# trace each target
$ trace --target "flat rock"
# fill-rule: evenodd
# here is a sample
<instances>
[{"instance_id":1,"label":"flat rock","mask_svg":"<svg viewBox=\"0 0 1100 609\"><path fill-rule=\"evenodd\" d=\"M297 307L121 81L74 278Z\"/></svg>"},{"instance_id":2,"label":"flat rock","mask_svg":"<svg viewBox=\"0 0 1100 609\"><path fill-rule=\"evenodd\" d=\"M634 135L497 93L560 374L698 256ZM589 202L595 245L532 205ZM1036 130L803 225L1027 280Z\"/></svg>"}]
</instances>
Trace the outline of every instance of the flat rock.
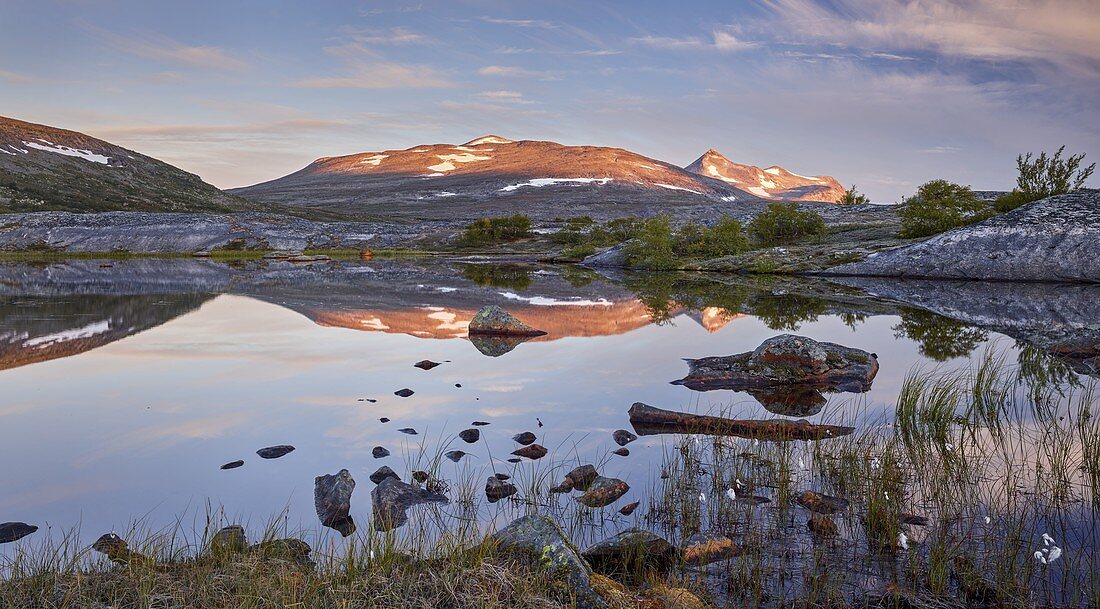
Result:
<instances>
[{"instance_id":1,"label":"flat rock","mask_svg":"<svg viewBox=\"0 0 1100 609\"><path fill-rule=\"evenodd\" d=\"M470 336L479 335L515 336L528 337L545 335L546 332L532 328L519 320L496 305L482 306L470 322L468 331Z\"/></svg>"},{"instance_id":2,"label":"flat rock","mask_svg":"<svg viewBox=\"0 0 1100 609\"><path fill-rule=\"evenodd\" d=\"M467 443L476 443L480 438L480 431L477 429L468 429L461 431L458 435L460 439Z\"/></svg>"},{"instance_id":3,"label":"flat rock","mask_svg":"<svg viewBox=\"0 0 1100 609\"><path fill-rule=\"evenodd\" d=\"M1083 190L1036 201L980 222L941 233L921 242L873 255L862 261L828 269L827 274L843 275L1010 281L1053 281L1100 282L1100 214L1100 190Z\"/></svg>"},{"instance_id":4,"label":"flat rock","mask_svg":"<svg viewBox=\"0 0 1100 609\"><path fill-rule=\"evenodd\" d=\"M257 455L264 459L275 459L286 455L295 450L295 446L285 445L278 445L260 449L257 451Z\"/></svg>"},{"instance_id":5,"label":"flat rock","mask_svg":"<svg viewBox=\"0 0 1100 609\"><path fill-rule=\"evenodd\" d=\"M0 543L11 543L32 534L38 530L37 526L31 525L21 522L5 522L0 525Z\"/></svg>"},{"instance_id":6,"label":"flat rock","mask_svg":"<svg viewBox=\"0 0 1100 609\"><path fill-rule=\"evenodd\" d=\"M412 396L415 392L408 388L404 388L394 392L394 396L395 395L399 397L406 398Z\"/></svg>"},{"instance_id":7,"label":"flat rock","mask_svg":"<svg viewBox=\"0 0 1100 609\"><path fill-rule=\"evenodd\" d=\"M235 469L243 466L245 462L242 460L238 460L226 463L219 467L222 470L226 470Z\"/></svg>"},{"instance_id":8,"label":"flat rock","mask_svg":"<svg viewBox=\"0 0 1100 609\"><path fill-rule=\"evenodd\" d=\"M548 454L548 450L544 447L538 444L532 444L528 446L525 446L512 452L511 454L521 457L527 458L532 460L536 460L540 459Z\"/></svg>"},{"instance_id":9,"label":"flat rock","mask_svg":"<svg viewBox=\"0 0 1100 609\"><path fill-rule=\"evenodd\" d=\"M864 392L868 390L879 369L877 358L872 354L861 350L790 334L784 334L767 339L753 351L736 355L688 359L689 375L672 383L701 391L724 389L740 391L772 388L778 386L808 386L834 391Z\"/></svg>"},{"instance_id":10,"label":"flat rock","mask_svg":"<svg viewBox=\"0 0 1100 609\"><path fill-rule=\"evenodd\" d=\"M628 492L630 487L626 482L615 478L608 478L601 476L597 476L582 495L575 499L580 503L591 508L601 508L611 504Z\"/></svg>"},{"instance_id":11,"label":"flat rock","mask_svg":"<svg viewBox=\"0 0 1100 609\"><path fill-rule=\"evenodd\" d=\"M408 520L407 510L411 507L427 503L449 503L448 498L444 495L411 485L392 477L386 477L371 492L374 527L381 531L388 531L405 524Z\"/></svg>"},{"instance_id":12,"label":"flat rock","mask_svg":"<svg viewBox=\"0 0 1100 609\"><path fill-rule=\"evenodd\" d=\"M347 469L343 469L334 475L323 475L315 478L315 509L322 524L339 532L345 537L351 535L357 529L350 514L350 503L356 484L350 473Z\"/></svg>"},{"instance_id":13,"label":"flat rock","mask_svg":"<svg viewBox=\"0 0 1100 609\"><path fill-rule=\"evenodd\" d=\"M531 515L519 518L490 537L502 551L513 553L535 564L542 565L564 581L574 597L574 604L581 609L604 609L609 605L590 585L592 570L557 524L545 516Z\"/></svg>"}]
</instances>

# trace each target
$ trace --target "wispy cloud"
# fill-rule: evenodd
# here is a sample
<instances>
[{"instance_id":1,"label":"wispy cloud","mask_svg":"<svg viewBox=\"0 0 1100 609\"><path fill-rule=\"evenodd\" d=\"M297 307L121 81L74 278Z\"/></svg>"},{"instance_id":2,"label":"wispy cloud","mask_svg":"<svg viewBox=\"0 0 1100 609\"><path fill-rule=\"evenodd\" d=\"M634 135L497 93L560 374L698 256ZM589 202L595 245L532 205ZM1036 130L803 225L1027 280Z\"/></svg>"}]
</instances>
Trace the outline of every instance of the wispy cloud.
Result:
<instances>
[{"instance_id":1,"label":"wispy cloud","mask_svg":"<svg viewBox=\"0 0 1100 609\"><path fill-rule=\"evenodd\" d=\"M478 74L483 76L509 78L525 78L547 80L557 80L560 78L552 73L544 71L532 70L516 66L507 66L492 65L483 67L478 70Z\"/></svg>"},{"instance_id":2,"label":"wispy cloud","mask_svg":"<svg viewBox=\"0 0 1100 609\"><path fill-rule=\"evenodd\" d=\"M406 27L395 27L387 29L348 29L344 32L355 42L368 45L389 45L394 46L403 45L426 44L432 42L432 38Z\"/></svg>"},{"instance_id":3,"label":"wispy cloud","mask_svg":"<svg viewBox=\"0 0 1100 609\"><path fill-rule=\"evenodd\" d=\"M353 43L326 48L326 53L340 60L344 65L344 71L340 75L302 79L294 82L293 86L304 88L389 89L416 88L444 88L454 86L453 82L432 66L388 61L361 44Z\"/></svg>"},{"instance_id":4,"label":"wispy cloud","mask_svg":"<svg viewBox=\"0 0 1100 609\"><path fill-rule=\"evenodd\" d=\"M28 75L5 70L0 70L0 80L3 80L16 83L29 83L35 79Z\"/></svg>"},{"instance_id":5,"label":"wispy cloud","mask_svg":"<svg viewBox=\"0 0 1100 609\"><path fill-rule=\"evenodd\" d=\"M221 47L205 45L190 45L161 35L147 34L121 35L93 26L87 28L112 47L121 52L146 59L201 69L231 72L241 72L250 68L250 63L237 57Z\"/></svg>"},{"instance_id":6,"label":"wispy cloud","mask_svg":"<svg viewBox=\"0 0 1100 609\"><path fill-rule=\"evenodd\" d=\"M497 90L493 91L485 91L477 94L475 97L485 100L503 103L524 104L533 104L537 102L526 99L521 92L509 90Z\"/></svg>"},{"instance_id":7,"label":"wispy cloud","mask_svg":"<svg viewBox=\"0 0 1100 609\"><path fill-rule=\"evenodd\" d=\"M681 51L694 51L707 50L727 52L741 51L756 47L756 43L740 40L730 31L718 29L712 32L709 37L690 36L686 37L672 37L648 35L631 39L632 43L659 49Z\"/></svg>"},{"instance_id":8,"label":"wispy cloud","mask_svg":"<svg viewBox=\"0 0 1100 609\"><path fill-rule=\"evenodd\" d=\"M549 21L532 19L515 19L499 18L487 16L483 16L478 19L484 22L494 24L525 28L555 29L557 25Z\"/></svg>"}]
</instances>

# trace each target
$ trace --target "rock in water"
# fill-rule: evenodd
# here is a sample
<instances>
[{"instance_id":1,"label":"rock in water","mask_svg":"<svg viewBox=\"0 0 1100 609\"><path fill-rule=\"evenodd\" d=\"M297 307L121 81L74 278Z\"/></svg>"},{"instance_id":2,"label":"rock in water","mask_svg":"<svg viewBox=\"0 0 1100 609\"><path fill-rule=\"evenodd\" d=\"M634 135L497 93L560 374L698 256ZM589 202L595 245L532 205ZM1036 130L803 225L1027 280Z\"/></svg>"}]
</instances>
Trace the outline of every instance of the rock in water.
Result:
<instances>
[{"instance_id":1,"label":"rock in water","mask_svg":"<svg viewBox=\"0 0 1100 609\"><path fill-rule=\"evenodd\" d=\"M495 476L491 476L487 480L485 488L486 497L490 503L495 503L500 500L516 494L519 490L512 484L504 481Z\"/></svg>"},{"instance_id":2,"label":"rock in water","mask_svg":"<svg viewBox=\"0 0 1100 609\"><path fill-rule=\"evenodd\" d=\"M351 497L356 484L348 470L343 469L334 475L323 475L315 478L315 507L317 514L323 525L338 531L345 537L351 535L357 529L349 513Z\"/></svg>"},{"instance_id":3,"label":"rock in water","mask_svg":"<svg viewBox=\"0 0 1100 609\"><path fill-rule=\"evenodd\" d=\"M571 492L574 488L573 483L570 479L566 478L563 481L549 489L549 492L553 494L562 494Z\"/></svg>"},{"instance_id":4,"label":"rock in water","mask_svg":"<svg viewBox=\"0 0 1100 609\"><path fill-rule=\"evenodd\" d=\"M596 543L584 551L582 555L592 566L594 570L606 575L625 576L634 579L649 572L665 573L678 559L678 551L673 545L663 538L651 532L642 529L632 528Z\"/></svg>"},{"instance_id":5,"label":"rock in water","mask_svg":"<svg viewBox=\"0 0 1100 609\"><path fill-rule=\"evenodd\" d=\"M220 467L221 470L226 470L235 469L243 466L245 462L242 460L237 460L225 464Z\"/></svg>"},{"instance_id":6,"label":"rock in water","mask_svg":"<svg viewBox=\"0 0 1100 609\"><path fill-rule=\"evenodd\" d=\"M616 444L620 446L625 446L633 441L637 440L637 436L629 431L620 429L613 432L613 438Z\"/></svg>"},{"instance_id":7,"label":"rock in water","mask_svg":"<svg viewBox=\"0 0 1100 609\"><path fill-rule=\"evenodd\" d=\"M394 392L394 396L395 395L399 397L406 398L412 396L415 392L408 388L404 388Z\"/></svg>"},{"instance_id":8,"label":"rock in water","mask_svg":"<svg viewBox=\"0 0 1100 609\"><path fill-rule=\"evenodd\" d=\"M415 429L411 428L403 428L398 430L398 432L409 435L418 435L418 433Z\"/></svg>"},{"instance_id":9,"label":"rock in water","mask_svg":"<svg viewBox=\"0 0 1100 609\"><path fill-rule=\"evenodd\" d=\"M833 391L863 392L868 390L879 369L877 358L865 351L794 335L784 334L766 340L752 352L729 356L710 357L688 360L690 374L672 384L682 385L694 390L728 389L737 391L772 388L778 386L808 386Z\"/></svg>"},{"instance_id":10,"label":"rock in water","mask_svg":"<svg viewBox=\"0 0 1100 609\"><path fill-rule=\"evenodd\" d=\"M712 533L698 533L687 540L683 555L685 564L692 566L700 566L735 557L739 551L738 546L729 538L724 535Z\"/></svg>"},{"instance_id":11,"label":"rock in water","mask_svg":"<svg viewBox=\"0 0 1100 609\"><path fill-rule=\"evenodd\" d=\"M459 462L462 458L468 454L460 450L448 451L444 456L448 459L455 463Z\"/></svg>"},{"instance_id":12,"label":"rock in water","mask_svg":"<svg viewBox=\"0 0 1100 609\"><path fill-rule=\"evenodd\" d=\"M20 522L5 522L0 525L0 543L10 543L23 538L37 531L39 527Z\"/></svg>"},{"instance_id":13,"label":"rock in water","mask_svg":"<svg viewBox=\"0 0 1100 609\"><path fill-rule=\"evenodd\" d=\"M595 467L590 464L586 464L573 469L564 477L571 483L571 487L581 491L587 491L594 480L598 477L598 473Z\"/></svg>"},{"instance_id":14,"label":"rock in water","mask_svg":"<svg viewBox=\"0 0 1100 609\"><path fill-rule=\"evenodd\" d=\"M368 477L375 484L380 484L384 479L390 478L400 480L400 478L393 469L387 466L382 466Z\"/></svg>"},{"instance_id":15,"label":"rock in water","mask_svg":"<svg viewBox=\"0 0 1100 609\"><path fill-rule=\"evenodd\" d=\"M575 500L590 508L601 508L613 503L629 491L629 485L623 481L615 478L608 478L597 476L582 495Z\"/></svg>"},{"instance_id":16,"label":"rock in water","mask_svg":"<svg viewBox=\"0 0 1100 609\"><path fill-rule=\"evenodd\" d=\"M263 448L257 451L257 454L264 459L275 459L286 455L295 450L295 447L288 445L279 445L275 446Z\"/></svg>"},{"instance_id":17,"label":"rock in water","mask_svg":"<svg viewBox=\"0 0 1100 609\"><path fill-rule=\"evenodd\" d=\"M224 555L243 552L247 550L248 544L246 533L242 526L238 525L231 525L223 528L213 535L209 544L209 552L218 555Z\"/></svg>"},{"instance_id":18,"label":"rock in water","mask_svg":"<svg viewBox=\"0 0 1100 609\"><path fill-rule=\"evenodd\" d=\"M855 431L854 427L814 424L804 419L793 421L781 419L753 420L741 420L671 411L656 408L637 401L628 412L631 424L639 435L670 434L698 434L732 436L767 441L820 440L850 435Z\"/></svg>"},{"instance_id":19,"label":"rock in water","mask_svg":"<svg viewBox=\"0 0 1100 609\"><path fill-rule=\"evenodd\" d=\"M414 481L421 484L425 483L429 479L430 475L428 472L421 470L417 470L412 472L411 476Z\"/></svg>"},{"instance_id":20,"label":"rock in water","mask_svg":"<svg viewBox=\"0 0 1100 609\"><path fill-rule=\"evenodd\" d=\"M622 447L611 452L616 455L625 457L630 455L630 451L626 447Z\"/></svg>"},{"instance_id":21,"label":"rock in water","mask_svg":"<svg viewBox=\"0 0 1100 609\"><path fill-rule=\"evenodd\" d=\"M431 492L403 482L395 478L384 478L372 491L371 495L373 507L373 520L375 528L381 531L389 531L408 522L407 508L426 503L449 503L448 498L441 494Z\"/></svg>"},{"instance_id":22,"label":"rock in water","mask_svg":"<svg viewBox=\"0 0 1100 609\"><path fill-rule=\"evenodd\" d=\"M414 364L414 366L423 370L430 370L435 367L441 365L440 363L429 360L422 360Z\"/></svg>"},{"instance_id":23,"label":"rock in water","mask_svg":"<svg viewBox=\"0 0 1100 609\"><path fill-rule=\"evenodd\" d=\"M381 446L377 446L372 449L372 456L376 459L388 457L391 454L389 450Z\"/></svg>"},{"instance_id":24,"label":"rock in water","mask_svg":"<svg viewBox=\"0 0 1100 609\"><path fill-rule=\"evenodd\" d=\"M534 337L528 336L514 336L483 334L471 334L468 338L473 346L483 355L490 357L500 357L514 350L515 348Z\"/></svg>"},{"instance_id":25,"label":"rock in water","mask_svg":"<svg viewBox=\"0 0 1100 609\"><path fill-rule=\"evenodd\" d=\"M812 491L806 490L793 499L795 503L813 512L820 514L828 515L847 510L849 506L849 501L843 498L826 495Z\"/></svg>"},{"instance_id":26,"label":"rock in water","mask_svg":"<svg viewBox=\"0 0 1100 609\"><path fill-rule=\"evenodd\" d=\"M545 335L545 332L531 328L508 313L498 306L494 305L488 305L480 309L471 321L468 331L470 335L533 336Z\"/></svg>"},{"instance_id":27,"label":"rock in water","mask_svg":"<svg viewBox=\"0 0 1100 609\"><path fill-rule=\"evenodd\" d=\"M624 516L630 516L636 509L640 504L640 502L632 502L620 508L619 512Z\"/></svg>"},{"instance_id":28,"label":"rock in water","mask_svg":"<svg viewBox=\"0 0 1100 609\"><path fill-rule=\"evenodd\" d=\"M490 424L489 422L481 421L475 421L471 423L471 425L476 426L486 426Z\"/></svg>"},{"instance_id":29,"label":"rock in water","mask_svg":"<svg viewBox=\"0 0 1100 609\"><path fill-rule=\"evenodd\" d=\"M531 432L526 431L516 435L511 438L516 442L524 446L529 445L535 442L537 438L537 436Z\"/></svg>"},{"instance_id":30,"label":"rock in water","mask_svg":"<svg viewBox=\"0 0 1100 609\"><path fill-rule=\"evenodd\" d=\"M574 604L581 609L605 609L609 604L591 587L590 580L592 572L588 565L562 531L554 522L545 516L532 515L517 519L491 537L502 551L515 554L535 564L543 565L552 572L564 578L569 590L574 596Z\"/></svg>"},{"instance_id":31,"label":"rock in water","mask_svg":"<svg viewBox=\"0 0 1100 609\"><path fill-rule=\"evenodd\" d=\"M807 523L807 528L813 535L823 537L833 537L838 534L838 530L837 526L833 520L827 516L813 513Z\"/></svg>"},{"instance_id":32,"label":"rock in water","mask_svg":"<svg viewBox=\"0 0 1100 609\"><path fill-rule=\"evenodd\" d=\"M477 429L468 429L464 430L458 434L460 439L467 443L476 443L480 438L480 431Z\"/></svg>"},{"instance_id":33,"label":"rock in water","mask_svg":"<svg viewBox=\"0 0 1100 609\"><path fill-rule=\"evenodd\" d=\"M510 453L517 456L535 460L540 459L548 454L548 450L544 447L538 444L530 444Z\"/></svg>"},{"instance_id":34,"label":"rock in water","mask_svg":"<svg viewBox=\"0 0 1100 609\"><path fill-rule=\"evenodd\" d=\"M879 253L862 261L829 269L827 274L844 275L1050 282L1055 281L1100 282L1100 194L1100 190L1082 190L1040 200L974 224L957 228L932 237L923 242Z\"/></svg>"}]
</instances>

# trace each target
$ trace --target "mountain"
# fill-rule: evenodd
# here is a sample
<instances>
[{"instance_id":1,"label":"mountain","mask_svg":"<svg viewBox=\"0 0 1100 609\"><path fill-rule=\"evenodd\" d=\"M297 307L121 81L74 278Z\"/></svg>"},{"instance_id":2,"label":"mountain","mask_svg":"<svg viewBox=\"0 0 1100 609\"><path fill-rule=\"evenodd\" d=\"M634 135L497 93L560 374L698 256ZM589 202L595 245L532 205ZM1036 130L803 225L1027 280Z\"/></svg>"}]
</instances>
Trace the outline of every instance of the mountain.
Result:
<instances>
[{"instance_id":1,"label":"mountain","mask_svg":"<svg viewBox=\"0 0 1100 609\"><path fill-rule=\"evenodd\" d=\"M120 210L140 211L220 212L258 210L261 206L223 192L194 175L158 160L81 133L7 118L0 116L0 212L57 210L82 212Z\"/></svg>"},{"instance_id":2,"label":"mountain","mask_svg":"<svg viewBox=\"0 0 1100 609\"><path fill-rule=\"evenodd\" d=\"M844 196L845 189L835 178L828 176L804 176L796 174L778 166L773 166L762 169L756 166L734 163L714 149L710 149L698 159L686 167L687 171L722 181L746 191L759 198L779 201L793 200L827 202L836 202Z\"/></svg>"},{"instance_id":3,"label":"mountain","mask_svg":"<svg viewBox=\"0 0 1100 609\"><path fill-rule=\"evenodd\" d=\"M750 201L758 197L725 181L693 173L675 165L618 148L590 146L570 146L548 141L515 141L490 134L459 145L447 144L422 145L402 150L373 151L341 156L320 158L295 173L268 182L233 190L234 194L260 202L356 214L434 218L442 214L470 210L475 217L520 212L551 217L578 215L592 208L613 209L621 216L669 205Z\"/></svg>"}]
</instances>

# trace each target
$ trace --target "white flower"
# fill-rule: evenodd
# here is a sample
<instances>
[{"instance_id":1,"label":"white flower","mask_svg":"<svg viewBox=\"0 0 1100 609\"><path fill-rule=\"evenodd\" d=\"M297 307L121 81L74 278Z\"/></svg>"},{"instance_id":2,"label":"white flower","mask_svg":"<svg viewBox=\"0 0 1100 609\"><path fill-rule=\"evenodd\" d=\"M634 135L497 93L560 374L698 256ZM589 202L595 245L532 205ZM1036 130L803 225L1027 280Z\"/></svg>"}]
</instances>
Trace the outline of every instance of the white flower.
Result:
<instances>
[{"instance_id":1,"label":"white flower","mask_svg":"<svg viewBox=\"0 0 1100 609\"><path fill-rule=\"evenodd\" d=\"M948 451L952 451L954 447L952 443L948 442L944 443L944 448Z\"/></svg>"},{"instance_id":2,"label":"white flower","mask_svg":"<svg viewBox=\"0 0 1100 609\"><path fill-rule=\"evenodd\" d=\"M909 548L908 539L904 532L899 532L898 539L898 546L903 549L908 550Z\"/></svg>"},{"instance_id":3,"label":"white flower","mask_svg":"<svg viewBox=\"0 0 1100 609\"><path fill-rule=\"evenodd\" d=\"M889 491L884 491L884 496L886 500L890 500L890 498L888 492Z\"/></svg>"},{"instance_id":4,"label":"white flower","mask_svg":"<svg viewBox=\"0 0 1100 609\"><path fill-rule=\"evenodd\" d=\"M732 488L726 490L726 495L731 501L737 499L736 491Z\"/></svg>"},{"instance_id":5,"label":"white flower","mask_svg":"<svg viewBox=\"0 0 1100 609\"><path fill-rule=\"evenodd\" d=\"M987 524L987 525L991 523L991 519L989 516L985 516L984 519L985 524Z\"/></svg>"},{"instance_id":6,"label":"white flower","mask_svg":"<svg viewBox=\"0 0 1100 609\"><path fill-rule=\"evenodd\" d=\"M369 552L370 561L375 559L375 554L372 548Z\"/></svg>"},{"instance_id":7,"label":"white flower","mask_svg":"<svg viewBox=\"0 0 1100 609\"><path fill-rule=\"evenodd\" d=\"M1043 564L1047 564L1047 560L1044 556L1042 552L1043 551L1036 551L1034 554L1034 558L1038 561Z\"/></svg>"},{"instance_id":8,"label":"white flower","mask_svg":"<svg viewBox=\"0 0 1100 609\"><path fill-rule=\"evenodd\" d=\"M804 460L800 456L798 462L798 467L801 469L805 469L806 467Z\"/></svg>"},{"instance_id":9,"label":"white flower","mask_svg":"<svg viewBox=\"0 0 1100 609\"><path fill-rule=\"evenodd\" d=\"M1047 562L1054 562L1062 555L1062 551L1060 547L1054 545L1049 551L1047 557Z\"/></svg>"},{"instance_id":10,"label":"white flower","mask_svg":"<svg viewBox=\"0 0 1100 609\"><path fill-rule=\"evenodd\" d=\"M1053 544L1054 544L1054 539L1046 533L1042 534L1042 539L1045 546L1049 546Z\"/></svg>"},{"instance_id":11,"label":"white flower","mask_svg":"<svg viewBox=\"0 0 1100 609\"><path fill-rule=\"evenodd\" d=\"M700 503L705 503L706 501L706 496L705 494L701 492L699 496L699 499Z\"/></svg>"}]
</instances>

